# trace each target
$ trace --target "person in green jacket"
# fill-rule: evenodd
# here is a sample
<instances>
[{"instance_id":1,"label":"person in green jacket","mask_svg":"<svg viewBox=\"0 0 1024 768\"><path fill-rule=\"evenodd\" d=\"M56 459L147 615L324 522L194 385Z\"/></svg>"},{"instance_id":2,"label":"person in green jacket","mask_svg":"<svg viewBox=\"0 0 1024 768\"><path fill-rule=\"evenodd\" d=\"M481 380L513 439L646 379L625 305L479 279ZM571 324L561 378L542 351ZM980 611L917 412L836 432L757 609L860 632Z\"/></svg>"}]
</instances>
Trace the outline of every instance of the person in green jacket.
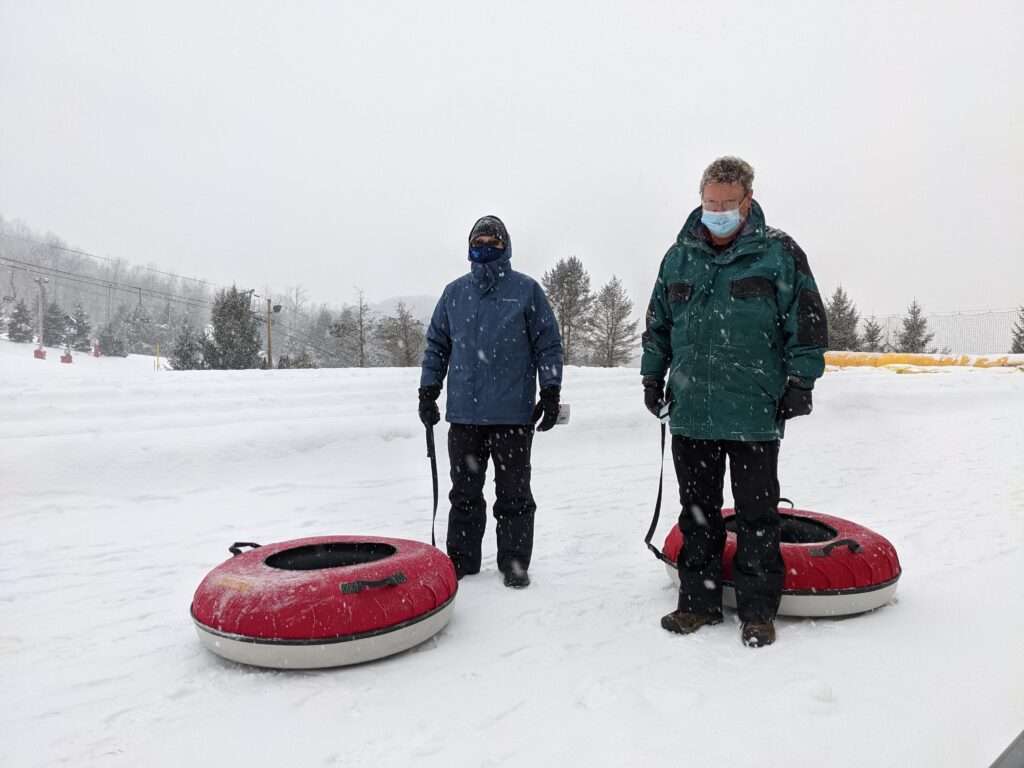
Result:
<instances>
[{"instance_id":1,"label":"person in green jacket","mask_svg":"<svg viewBox=\"0 0 1024 768\"><path fill-rule=\"evenodd\" d=\"M722 157L706 168L700 182L701 206L693 211L662 261L646 317L641 368L646 408L661 419L667 416L672 436L672 453L680 490L680 527L685 541L677 562L680 581L678 608L660 621L664 629L684 635L722 621L722 560L726 532L721 515L726 456L729 462L737 525L737 549L732 568L743 644L754 647L771 644L775 638L774 622L785 578L780 548L778 453L786 419L811 413L813 382L823 374L828 334L825 310L805 254L789 235L766 225L763 210L753 198L753 167L737 157Z\"/></svg>"}]
</instances>

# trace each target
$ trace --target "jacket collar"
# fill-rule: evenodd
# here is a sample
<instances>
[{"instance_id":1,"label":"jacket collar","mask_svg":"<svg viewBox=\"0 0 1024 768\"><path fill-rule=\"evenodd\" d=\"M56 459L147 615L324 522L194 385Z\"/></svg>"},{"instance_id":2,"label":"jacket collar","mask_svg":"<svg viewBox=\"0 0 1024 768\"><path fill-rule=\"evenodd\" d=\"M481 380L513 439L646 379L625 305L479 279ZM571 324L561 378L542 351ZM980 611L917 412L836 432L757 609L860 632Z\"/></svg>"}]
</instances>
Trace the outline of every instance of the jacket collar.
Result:
<instances>
[{"instance_id":1,"label":"jacket collar","mask_svg":"<svg viewBox=\"0 0 1024 768\"><path fill-rule=\"evenodd\" d=\"M484 263L471 263L471 271L474 281L482 294L486 294L493 290L499 280L505 276L511 269L510 263L511 259L511 253L492 262Z\"/></svg>"},{"instance_id":2,"label":"jacket collar","mask_svg":"<svg viewBox=\"0 0 1024 768\"><path fill-rule=\"evenodd\" d=\"M764 213L758 202L753 199L750 210L740 233L726 249L718 251L713 247L710 235L705 225L701 222L702 208L699 207L692 211L677 238L677 244L685 247L694 248L706 253L718 264L728 264L742 256L764 250L767 246L767 238Z\"/></svg>"}]
</instances>

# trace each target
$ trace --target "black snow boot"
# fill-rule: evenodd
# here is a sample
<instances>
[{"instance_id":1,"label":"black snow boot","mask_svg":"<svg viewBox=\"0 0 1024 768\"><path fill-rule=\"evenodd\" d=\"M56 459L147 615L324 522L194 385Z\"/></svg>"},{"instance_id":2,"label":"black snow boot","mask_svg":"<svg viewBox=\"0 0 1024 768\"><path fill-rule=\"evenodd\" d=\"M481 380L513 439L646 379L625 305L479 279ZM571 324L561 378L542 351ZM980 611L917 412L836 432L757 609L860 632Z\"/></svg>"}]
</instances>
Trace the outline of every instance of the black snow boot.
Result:
<instances>
[{"instance_id":1,"label":"black snow boot","mask_svg":"<svg viewBox=\"0 0 1024 768\"><path fill-rule=\"evenodd\" d=\"M721 613L691 613L677 610L662 617L661 622L662 629L679 634L690 634L703 627L722 623L723 617Z\"/></svg>"},{"instance_id":2,"label":"black snow boot","mask_svg":"<svg viewBox=\"0 0 1024 768\"><path fill-rule=\"evenodd\" d=\"M517 560L514 559L509 562L508 568L504 571L504 586L518 589L527 588L530 584L530 578L526 568Z\"/></svg>"},{"instance_id":3,"label":"black snow boot","mask_svg":"<svg viewBox=\"0 0 1024 768\"><path fill-rule=\"evenodd\" d=\"M741 635L743 644L748 647L763 647L774 643L776 636L773 620L765 621L751 621L743 622L742 626Z\"/></svg>"},{"instance_id":4,"label":"black snow boot","mask_svg":"<svg viewBox=\"0 0 1024 768\"><path fill-rule=\"evenodd\" d=\"M457 579L461 581L464 576L479 574L479 567L472 569L467 569L461 566L459 562L455 560L453 562Z\"/></svg>"}]
</instances>

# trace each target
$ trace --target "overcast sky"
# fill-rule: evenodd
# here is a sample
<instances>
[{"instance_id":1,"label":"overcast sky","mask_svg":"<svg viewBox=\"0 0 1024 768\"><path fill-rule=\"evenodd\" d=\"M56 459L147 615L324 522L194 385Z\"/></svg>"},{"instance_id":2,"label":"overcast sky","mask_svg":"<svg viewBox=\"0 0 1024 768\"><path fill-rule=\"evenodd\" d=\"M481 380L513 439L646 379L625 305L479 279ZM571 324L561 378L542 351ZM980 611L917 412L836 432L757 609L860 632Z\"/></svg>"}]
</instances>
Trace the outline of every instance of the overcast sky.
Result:
<instances>
[{"instance_id":1,"label":"overcast sky","mask_svg":"<svg viewBox=\"0 0 1024 768\"><path fill-rule=\"evenodd\" d=\"M560 256L579 255L599 285L616 272L643 307L662 256L698 199L699 173L716 155L739 154L756 167L755 193L771 224L787 231L805 248L823 293L842 282L864 313L902 312L914 296L930 311L1008 308L1024 303L1024 241L1019 232L1024 201L1024 2L914 2L482 2L27 2L0 0L0 213L91 251L244 287L305 285L313 299L341 304L360 286L375 300L404 294L434 294L465 270L465 238L473 220L487 212L502 216L511 231L514 266L539 278Z\"/></svg>"}]
</instances>

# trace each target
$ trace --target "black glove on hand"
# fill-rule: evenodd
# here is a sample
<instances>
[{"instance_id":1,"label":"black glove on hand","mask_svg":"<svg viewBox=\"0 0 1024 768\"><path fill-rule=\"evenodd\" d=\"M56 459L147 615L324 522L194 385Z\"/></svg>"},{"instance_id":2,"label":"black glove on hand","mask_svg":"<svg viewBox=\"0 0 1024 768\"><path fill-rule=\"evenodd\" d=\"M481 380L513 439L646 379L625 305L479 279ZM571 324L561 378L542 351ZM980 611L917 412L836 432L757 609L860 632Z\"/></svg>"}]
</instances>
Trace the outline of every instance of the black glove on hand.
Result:
<instances>
[{"instance_id":1,"label":"black glove on hand","mask_svg":"<svg viewBox=\"0 0 1024 768\"><path fill-rule=\"evenodd\" d=\"M643 379L644 397L644 402L647 409L656 417L661 418L661 412L665 405L665 386L663 380L653 377L646 377Z\"/></svg>"},{"instance_id":2,"label":"black glove on hand","mask_svg":"<svg viewBox=\"0 0 1024 768\"><path fill-rule=\"evenodd\" d=\"M787 382L785 389L779 404L777 419L784 420L804 415L808 415L813 411L812 396L812 386L809 386L800 379L791 376Z\"/></svg>"},{"instance_id":3,"label":"black glove on hand","mask_svg":"<svg viewBox=\"0 0 1024 768\"><path fill-rule=\"evenodd\" d=\"M541 388L539 398L532 415L532 420L535 424L539 420L541 421L537 426L537 431L543 432L551 429L556 423L559 409L560 393L560 387L554 386Z\"/></svg>"},{"instance_id":4,"label":"black glove on hand","mask_svg":"<svg viewBox=\"0 0 1024 768\"><path fill-rule=\"evenodd\" d=\"M436 402L440 394L441 389L437 386L429 386L425 387L420 387L418 391L419 397L419 417L422 423L426 426L432 426L437 424L440 420L440 414L438 406Z\"/></svg>"}]
</instances>

